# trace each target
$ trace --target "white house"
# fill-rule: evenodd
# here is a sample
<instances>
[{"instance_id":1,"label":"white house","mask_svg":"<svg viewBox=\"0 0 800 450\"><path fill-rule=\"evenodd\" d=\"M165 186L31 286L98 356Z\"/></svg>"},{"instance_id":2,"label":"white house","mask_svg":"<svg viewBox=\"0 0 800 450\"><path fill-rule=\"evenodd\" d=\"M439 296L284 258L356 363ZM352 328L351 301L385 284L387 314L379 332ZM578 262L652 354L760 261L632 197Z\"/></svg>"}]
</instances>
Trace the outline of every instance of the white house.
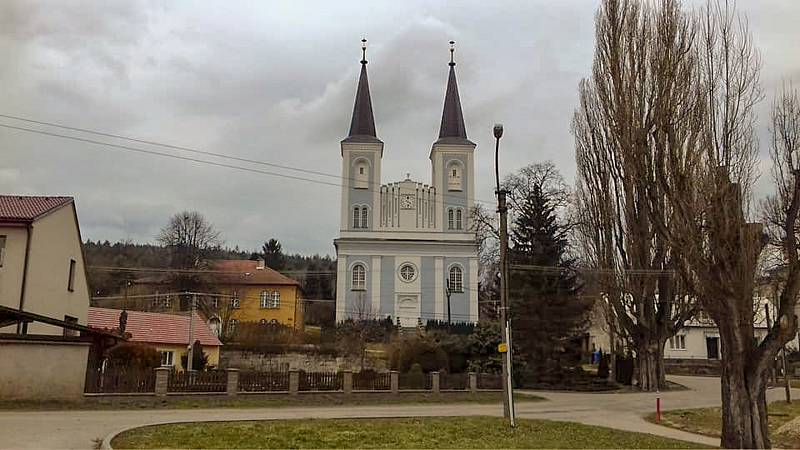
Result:
<instances>
[{"instance_id":1,"label":"white house","mask_svg":"<svg viewBox=\"0 0 800 450\"><path fill-rule=\"evenodd\" d=\"M381 171L384 143L377 137L367 76L367 60L363 57L349 134L341 143L342 169L341 216L339 237L334 241L337 253L337 284L336 319L391 317L404 326L415 326L419 320L447 319L448 303L452 321L478 321L478 260L475 234L471 230L470 212L474 204L474 154L476 145L467 138L457 84L451 47L451 58L439 135L428 152L433 176L428 183L414 180L409 176L402 180L382 184Z\"/></svg>"}]
</instances>

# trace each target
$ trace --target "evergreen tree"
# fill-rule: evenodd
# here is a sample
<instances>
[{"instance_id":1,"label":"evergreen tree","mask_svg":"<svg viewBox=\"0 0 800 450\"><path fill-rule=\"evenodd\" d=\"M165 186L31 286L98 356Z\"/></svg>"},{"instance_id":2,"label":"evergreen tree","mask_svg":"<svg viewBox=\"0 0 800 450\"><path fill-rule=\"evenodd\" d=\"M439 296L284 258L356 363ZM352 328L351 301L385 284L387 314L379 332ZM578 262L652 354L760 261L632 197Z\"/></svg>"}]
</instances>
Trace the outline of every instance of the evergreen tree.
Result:
<instances>
[{"instance_id":1,"label":"evergreen tree","mask_svg":"<svg viewBox=\"0 0 800 450\"><path fill-rule=\"evenodd\" d=\"M262 252L266 265L274 270L280 271L284 269L285 257L282 251L282 246L278 240L274 238L267 240L262 247Z\"/></svg>"},{"instance_id":2,"label":"evergreen tree","mask_svg":"<svg viewBox=\"0 0 800 450\"><path fill-rule=\"evenodd\" d=\"M518 359L523 362L518 379L523 382L540 382L546 379L562 380L565 372L573 372L580 362L580 335L583 331L592 302L579 296L579 282L573 268L574 261L570 257L568 235L571 226L559 215L565 208L569 193L562 179L551 163L526 167L517 175L510 177L506 184L510 189L513 217L510 235L511 247L509 254L509 262L520 267L511 270L510 289L511 316L513 323L513 340Z\"/></svg>"}]
</instances>

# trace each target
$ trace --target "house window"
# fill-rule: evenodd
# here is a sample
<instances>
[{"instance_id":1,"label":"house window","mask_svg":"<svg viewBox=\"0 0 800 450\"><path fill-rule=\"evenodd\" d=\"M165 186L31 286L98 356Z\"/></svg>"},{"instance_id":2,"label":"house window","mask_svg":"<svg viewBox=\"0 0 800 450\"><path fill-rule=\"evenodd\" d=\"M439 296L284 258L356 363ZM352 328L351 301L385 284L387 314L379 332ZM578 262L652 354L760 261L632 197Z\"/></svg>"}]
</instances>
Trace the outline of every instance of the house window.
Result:
<instances>
[{"instance_id":1,"label":"house window","mask_svg":"<svg viewBox=\"0 0 800 450\"><path fill-rule=\"evenodd\" d=\"M453 230L455 225L454 214L454 210L452 209L448 209L448 229L452 230L452 228Z\"/></svg>"},{"instance_id":2,"label":"house window","mask_svg":"<svg viewBox=\"0 0 800 450\"><path fill-rule=\"evenodd\" d=\"M677 335L670 338L669 341L670 349L675 350L686 350L685 335Z\"/></svg>"},{"instance_id":3,"label":"house window","mask_svg":"<svg viewBox=\"0 0 800 450\"><path fill-rule=\"evenodd\" d=\"M271 308L277 309L280 308L280 292L278 291L273 291L272 296Z\"/></svg>"},{"instance_id":4,"label":"house window","mask_svg":"<svg viewBox=\"0 0 800 450\"><path fill-rule=\"evenodd\" d=\"M360 264L356 264L352 270L352 283L351 290L365 290L366 282L366 274L365 267Z\"/></svg>"},{"instance_id":5,"label":"house window","mask_svg":"<svg viewBox=\"0 0 800 450\"><path fill-rule=\"evenodd\" d=\"M269 307L269 293L265 290L261 292L260 299L260 309L264 309Z\"/></svg>"},{"instance_id":6,"label":"house window","mask_svg":"<svg viewBox=\"0 0 800 450\"><path fill-rule=\"evenodd\" d=\"M260 319L259 324L261 326L266 326L267 324L267 320L265 319Z\"/></svg>"},{"instance_id":7,"label":"house window","mask_svg":"<svg viewBox=\"0 0 800 450\"><path fill-rule=\"evenodd\" d=\"M5 251L6 237L5 235L0 235L0 267L2 267L4 262Z\"/></svg>"},{"instance_id":8,"label":"house window","mask_svg":"<svg viewBox=\"0 0 800 450\"><path fill-rule=\"evenodd\" d=\"M459 293L463 292L463 273L461 268L457 266L452 266L449 271L448 285L450 292Z\"/></svg>"},{"instance_id":9,"label":"house window","mask_svg":"<svg viewBox=\"0 0 800 450\"><path fill-rule=\"evenodd\" d=\"M353 210L353 228L360 228L361 225L360 214L361 209L359 207L355 207Z\"/></svg>"},{"instance_id":10,"label":"house window","mask_svg":"<svg viewBox=\"0 0 800 450\"><path fill-rule=\"evenodd\" d=\"M455 212L455 229L459 230L463 230L462 223L462 210L458 208Z\"/></svg>"},{"instance_id":11,"label":"house window","mask_svg":"<svg viewBox=\"0 0 800 450\"><path fill-rule=\"evenodd\" d=\"M218 309L219 307L219 299L218 295L220 294L215 294L212 298L211 305L214 309Z\"/></svg>"},{"instance_id":12,"label":"house window","mask_svg":"<svg viewBox=\"0 0 800 450\"><path fill-rule=\"evenodd\" d=\"M240 307L240 301L238 291L232 291L232 296L230 301L230 305L232 309L239 309Z\"/></svg>"},{"instance_id":13,"label":"house window","mask_svg":"<svg viewBox=\"0 0 800 450\"><path fill-rule=\"evenodd\" d=\"M361 228L368 228L368 211L367 207L363 207L361 211Z\"/></svg>"},{"instance_id":14,"label":"house window","mask_svg":"<svg viewBox=\"0 0 800 450\"><path fill-rule=\"evenodd\" d=\"M69 268L69 272L68 285L67 287L68 291L73 292L74 290L75 274L76 266L76 262L74 259L70 259Z\"/></svg>"},{"instance_id":15,"label":"house window","mask_svg":"<svg viewBox=\"0 0 800 450\"><path fill-rule=\"evenodd\" d=\"M172 351L162 351L161 354L161 365L164 366L170 366L168 367L174 366L174 352Z\"/></svg>"},{"instance_id":16,"label":"house window","mask_svg":"<svg viewBox=\"0 0 800 450\"><path fill-rule=\"evenodd\" d=\"M235 333L237 325L238 325L238 320L236 319L230 319L228 323L228 333L229 335L233 335Z\"/></svg>"}]
</instances>

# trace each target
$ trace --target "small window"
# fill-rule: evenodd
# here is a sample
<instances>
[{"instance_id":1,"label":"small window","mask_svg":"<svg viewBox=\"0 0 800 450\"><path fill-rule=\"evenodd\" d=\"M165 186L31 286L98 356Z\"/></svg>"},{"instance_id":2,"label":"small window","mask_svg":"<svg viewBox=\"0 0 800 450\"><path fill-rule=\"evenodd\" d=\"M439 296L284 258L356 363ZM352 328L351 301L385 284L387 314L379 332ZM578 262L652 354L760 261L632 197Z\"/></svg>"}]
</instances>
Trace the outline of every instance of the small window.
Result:
<instances>
[{"instance_id":1,"label":"small window","mask_svg":"<svg viewBox=\"0 0 800 450\"><path fill-rule=\"evenodd\" d=\"M68 288L67 286L68 291L73 292L74 290L75 276L76 266L76 262L74 259L70 259L69 267L69 271Z\"/></svg>"},{"instance_id":2,"label":"small window","mask_svg":"<svg viewBox=\"0 0 800 450\"><path fill-rule=\"evenodd\" d=\"M360 218L361 208L357 207L356 206L353 210L353 228L360 228L361 226L361 222Z\"/></svg>"},{"instance_id":3,"label":"small window","mask_svg":"<svg viewBox=\"0 0 800 450\"><path fill-rule=\"evenodd\" d=\"M240 307L240 302L239 298L238 291L233 291L230 303L231 308L235 309L239 309Z\"/></svg>"},{"instance_id":4,"label":"small window","mask_svg":"<svg viewBox=\"0 0 800 450\"><path fill-rule=\"evenodd\" d=\"M364 175L365 174L365 170L363 166L361 167L359 167L359 173L360 175Z\"/></svg>"},{"instance_id":5,"label":"small window","mask_svg":"<svg viewBox=\"0 0 800 450\"><path fill-rule=\"evenodd\" d=\"M260 319L259 324L261 326L266 326L267 324L267 320L265 319Z\"/></svg>"},{"instance_id":6,"label":"small window","mask_svg":"<svg viewBox=\"0 0 800 450\"><path fill-rule=\"evenodd\" d=\"M280 292L278 291L273 291L272 296L271 308L275 309L279 309L280 307Z\"/></svg>"},{"instance_id":7,"label":"small window","mask_svg":"<svg viewBox=\"0 0 800 450\"><path fill-rule=\"evenodd\" d=\"M460 230L464 229L463 228L462 214L462 210L458 208L455 212L455 229Z\"/></svg>"},{"instance_id":8,"label":"small window","mask_svg":"<svg viewBox=\"0 0 800 450\"><path fill-rule=\"evenodd\" d=\"M448 209L448 229L452 230L455 226L454 214L454 210L452 209Z\"/></svg>"},{"instance_id":9,"label":"small window","mask_svg":"<svg viewBox=\"0 0 800 450\"><path fill-rule=\"evenodd\" d=\"M212 297L211 305L214 309L218 309L219 307L219 298L217 293L214 297Z\"/></svg>"},{"instance_id":10,"label":"small window","mask_svg":"<svg viewBox=\"0 0 800 450\"><path fill-rule=\"evenodd\" d=\"M449 271L448 286L450 292L457 293L463 292L463 273L461 268L457 266L452 266Z\"/></svg>"},{"instance_id":11,"label":"small window","mask_svg":"<svg viewBox=\"0 0 800 450\"><path fill-rule=\"evenodd\" d=\"M448 190L453 191L462 191L462 182L461 169L458 164L455 163L450 166L450 168L447 173L448 175Z\"/></svg>"},{"instance_id":12,"label":"small window","mask_svg":"<svg viewBox=\"0 0 800 450\"><path fill-rule=\"evenodd\" d=\"M0 235L0 267L2 267L4 262L5 254L6 236L4 235Z\"/></svg>"},{"instance_id":13,"label":"small window","mask_svg":"<svg viewBox=\"0 0 800 450\"><path fill-rule=\"evenodd\" d=\"M229 335L233 335L235 333L237 325L238 325L238 320L236 319L230 319L228 323L228 333Z\"/></svg>"},{"instance_id":14,"label":"small window","mask_svg":"<svg viewBox=\"0 0 800 450\"><path fill-rule=\"evenodd\" d=\"M353 188L361 189L365 189L369 187L369 175L368 166L366 162L362 160L356 166Z\"/></svg>"},{"instance_id":15,"label":"small window","mask_svg":"<svg viewBox=\"0 0 800 450\"><path fill-rule=\"evenodd\" d=\"M63 336L67 337L74 336L78 336L78 332L79 331L64 327L63 332ZM66 315L65 314L64 319L65 323L75 325L79 324L78 323L78 319L74 317Z\"/></svg>"},{"instance_id":16,"label":"small window","mask_svg":"<svg viewBox=\"0 0 800 450\"><path fill-rule=\"evenodd\" d=\"M174 366L174 352L172 351L162 351L161 354L161 365L164 366L170 367Z\"/></svg>"},{"instance_id":17,"label":"small window","mask_svg":"<svg viewBox=\"0 0 800 450\"><path fill-rule=\"evenodd\" d=\"M414 266L410 264L405 264L401 266L399 274L401 279L406 282L412 282L416 277L416 271Z\"/></svg>"},{"instance_id":18,"label":"small window","mask_svg":"<svg viewBox=\"0 0 800 450\"><path fill-rule=\"evenodd\" d=\"M265 290L261 292L260 299L260 309L264 309L269 307L269 293Z\"/></svg>"},{"instance_id":19,"label":"small window","mask_svg":"<svg viewBox=\"0 0 800 450\"><path fill-rule=\"evenodd\" d=\"M361 211L361 228L368 228L368 211L367 207L363 207Z\"/></svg>"},{"instance_id":20,"label":"small window","mask_svg":"<svg viewBox=\"0 0 800 450\"><path fill-rule=\"evenodd\" d=\"M351 290L365 290L366 282L366 276L365 267L360 264L356 264L352 270L352 283Z\"/></svg>"},{"instance_id":21,"label":"small window","mask_svg":"<svg viewBox=\"0 0 800 450\"><path fill-rule=\"evenodd\" d=\"M669 345L670 349L675 350L686 350L685 335L677 335L670 338L669 341Z\"/></svg>"}]
</instances>

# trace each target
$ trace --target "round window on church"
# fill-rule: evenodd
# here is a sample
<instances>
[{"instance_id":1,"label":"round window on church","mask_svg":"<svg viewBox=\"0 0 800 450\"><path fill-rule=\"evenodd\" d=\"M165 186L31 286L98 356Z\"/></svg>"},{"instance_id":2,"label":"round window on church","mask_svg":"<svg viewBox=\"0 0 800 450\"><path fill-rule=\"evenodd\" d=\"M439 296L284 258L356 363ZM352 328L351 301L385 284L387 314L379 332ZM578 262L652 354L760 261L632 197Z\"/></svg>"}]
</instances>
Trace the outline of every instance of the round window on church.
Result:
<instances>
[{"instance_id":1,"label":"round window on church","mask_svg":"<svg viewBox=\"0 0 800 450\"><path fill-rule=\"evenodd\" d=\"M412 264L406 263L401 266L399 270L399 275L402 280L406 282L412 282L416 277L416 268Z\"/></svg>"}]
</instances>

